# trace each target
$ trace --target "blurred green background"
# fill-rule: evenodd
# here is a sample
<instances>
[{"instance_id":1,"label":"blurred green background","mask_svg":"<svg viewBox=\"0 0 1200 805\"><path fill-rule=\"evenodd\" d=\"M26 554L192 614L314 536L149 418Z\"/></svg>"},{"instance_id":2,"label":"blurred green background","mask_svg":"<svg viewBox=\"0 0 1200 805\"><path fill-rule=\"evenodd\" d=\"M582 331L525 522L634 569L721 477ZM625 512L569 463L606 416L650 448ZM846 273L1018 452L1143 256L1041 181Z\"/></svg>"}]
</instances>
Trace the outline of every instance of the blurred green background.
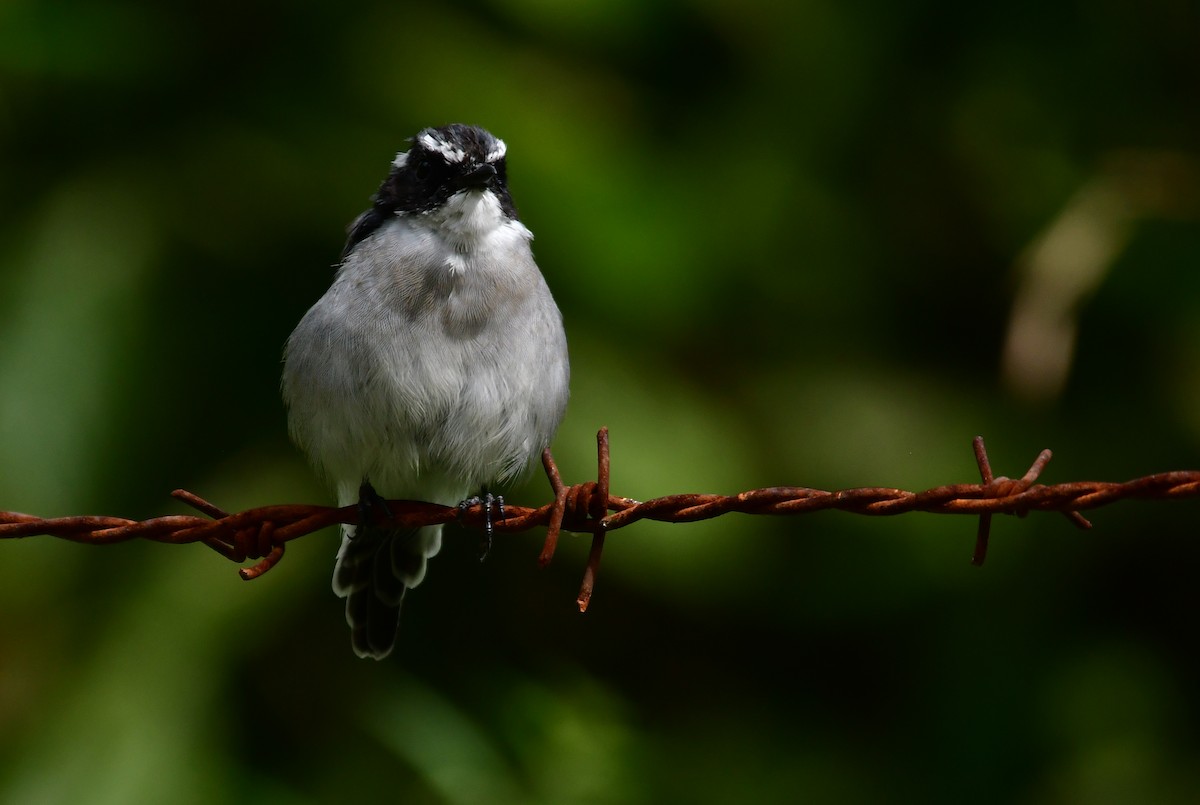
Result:
<instances>
[{"instance_id":1,"label":"blurred green background","mask_svg":"<svg viewBox=\"0 0 1200 805\"><path fill-rule=\"evenodd\" d=\"M1200 465L1200 15L1192 2L1034 4L477 0L460 4L7 1L0 3L0 508L54 516L99 513L141 518L184 511L167 493L184 486L227 508L330 499L288 440L277 385L283 340L329 283L347 222L362 210L406 138L428 124L476 122L508 140L511 188L567 322L574 396L554 449L568 481L593 474L595 429L612 428L614 493L638 498L780 485L921 487L976 480L969 439L985 435L997 473L1018 476L1043 446L1056 450L1043 481L1114 480ZM1194 802L1200 799L1200 656L1195 641L1198 503L1123 503L1097 512L1087 534L1055 515L997 519L988 565L969 567L975 522L958 516L729 518L689 525L640 524L610 537L591 610L574 611L587 540L568 537L548 571L536 569L541 532L502 538L482 566L474 558L478 535L457 529L406 607L398 652L382 664L355 659L330 578L337 537L329 531L293 543L280 567L251 584L202 546L80 546L45 538L0 543L0 803L411 802L421 803L898 802ZM549 494L536 475L508 500L538 506Z\"/></svg>"}]
</instances>

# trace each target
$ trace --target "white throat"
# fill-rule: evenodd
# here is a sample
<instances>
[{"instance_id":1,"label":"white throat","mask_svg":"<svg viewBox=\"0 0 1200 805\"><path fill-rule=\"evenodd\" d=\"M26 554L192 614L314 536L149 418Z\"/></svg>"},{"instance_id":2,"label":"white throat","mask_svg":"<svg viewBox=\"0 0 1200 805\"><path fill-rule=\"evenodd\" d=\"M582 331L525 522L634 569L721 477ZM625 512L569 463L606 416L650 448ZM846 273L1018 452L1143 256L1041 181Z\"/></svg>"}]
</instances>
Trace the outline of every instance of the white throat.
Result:
<instances>
[{"instance_id":1,"label":"white throat","mask_svg":"<svg viewBox=\"0 0 1200 805\"><path fill-rule=\"evenodd\" d=\"M456 252L471 251L507 223L512 223L504 215L496 196L491 190L464 190L454 194L440 207L427 213L423 216L434 230L454 245Z\"/></svg>"}]
</instances>

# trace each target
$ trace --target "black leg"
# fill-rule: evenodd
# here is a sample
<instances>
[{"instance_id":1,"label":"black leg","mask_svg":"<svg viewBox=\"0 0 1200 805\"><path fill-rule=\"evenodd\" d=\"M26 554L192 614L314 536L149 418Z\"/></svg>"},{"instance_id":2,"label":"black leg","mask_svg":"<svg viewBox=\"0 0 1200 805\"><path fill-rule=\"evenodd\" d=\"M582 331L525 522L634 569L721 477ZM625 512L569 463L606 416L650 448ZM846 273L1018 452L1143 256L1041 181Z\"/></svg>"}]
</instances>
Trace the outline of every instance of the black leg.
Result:
<instances>
[{"instance_id":1,"label":"black leg","mask_svg":"<svg viewBox=\"0 0 1200 805\"><path fill-rule=\"evenodd\" d=\"M372 524L379 518L382 510L382 516L392 520L393 516L385 499L376 492L368 480L364 479L359 490L360 495L358 504L359 514L359 524L364 526Z\"/></svg>"}]
</instances>

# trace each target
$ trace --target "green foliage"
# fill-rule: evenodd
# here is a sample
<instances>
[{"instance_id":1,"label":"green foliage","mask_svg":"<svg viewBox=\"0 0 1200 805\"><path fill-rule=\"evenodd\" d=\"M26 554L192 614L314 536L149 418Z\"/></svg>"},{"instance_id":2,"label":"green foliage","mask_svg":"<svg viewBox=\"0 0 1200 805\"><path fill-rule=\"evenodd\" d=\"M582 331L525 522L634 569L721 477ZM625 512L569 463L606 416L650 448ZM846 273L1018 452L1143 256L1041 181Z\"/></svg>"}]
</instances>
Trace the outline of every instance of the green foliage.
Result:
<instances>
[{"instance_id":1,"label":"green foliage","mask_svg":"<svg viewBox=\"0 0 1200 805\"><path fill-rule=\"evenodd\" d=\"M52 515L107 513L140 518L178 510L166 493L185 486L228 508L325 498L287 438L277 387L282 341L328 283L344 234L407 137L426 124L481 123L508 141L513 192L566 320L574 371L572 404L554 449L568 481L593 473L595 429L612 428L614 493L636 497L776 485L920 487L974 479L970 437L985 434L997 473L1019 476L1042 446L1056 450L1045 480L1117 479L1194 465L1200 430L1200 170L1195 9L1186 3L1021 5L654 2L403 4L143 4L89 0L10 0L0 5L0 508ZM0 802L306 802L1193 802L1200 794L1194 620L1195 504L1126 504L1096 513L1089 535L1052 516L997 520L988 566L969 568L975 524L966 518L736 518L676 527L644 523L610 537L592 608L582 617L572 607L587 543L567 537L551 570L536 570L539 534L501 539L482 567L473 559L477 535L457 530L406 608L398 655L379 665L354 659L330 580L334 534L294 542L281 566L251 585L201 547L81 547L44 539L0 543ZM1021 385L1020 370L1056 346L1069 358L1054 386ZM1016 308L1046 327L1029 352L1003 357ZM547 487L534 478L509 500L541 504ZM1102 235L1119 243L1114 254L1087 262Z\"/></svg>"}]
</instances>

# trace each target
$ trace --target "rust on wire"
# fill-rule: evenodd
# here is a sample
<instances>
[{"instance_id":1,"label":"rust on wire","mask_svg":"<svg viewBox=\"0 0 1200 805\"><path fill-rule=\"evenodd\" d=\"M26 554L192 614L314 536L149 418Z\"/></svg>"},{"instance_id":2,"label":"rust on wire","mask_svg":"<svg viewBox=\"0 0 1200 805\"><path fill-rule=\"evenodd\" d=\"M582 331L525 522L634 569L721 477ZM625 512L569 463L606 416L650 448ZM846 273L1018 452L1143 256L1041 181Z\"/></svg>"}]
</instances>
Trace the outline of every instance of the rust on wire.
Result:
<instances>
[{"instance_id":1,"label":"rust on wire","mask_svg":"<svg viewBox=\"0 0 1200 805\"><path fill-rule=\"evenodd\" d=\"M890 516L916 511L940 514L965 514L980 517L971 564L982 565L987 553L993 514L1024 515L1032 511L1059 511L1080 528L1092 527L1080 512L1130 498L1160 500L1200 497L1200 471L1165 472L1124 482L1074 482L1051 485L1035 483L1053 455L1044 449L1019 479L994 476L981 436L973 444L981 483L940 486L916 493L882 486L830 491L801 487L774 487L752 490L729 496L693 493L668 495L643 502L610 494L609 432L604 427L597 433L597 479L569 486L564 483L548 448L541 457L554 500L538 508L505 505L505 518L493 524L496 531L514 533L545 525L547 532L538 561L543 567L551 562L562 530L593 535L577 603L582 612L589 605L607 533L644 519L680 523L708 519L733 512L758 515L793 515L830 509L875 516ZM0 539L51 536L81 543L100 545L141 539L174 544L201 542L235 563L257 562L238 571L246 581L263 575L282 559L287 542L339 523L358 523L359 506L336 507L301 504L270 505L231 514L191 492L176 489L171 495L201 514L171 515L139 521L103 516L79 516L46 519L14 512L0 512ZM484 528L482 504L460 513L459 508L414 501L387 501L393 523L406 528L460 521L473 527Z\"/></svg>"}]
</instances>

